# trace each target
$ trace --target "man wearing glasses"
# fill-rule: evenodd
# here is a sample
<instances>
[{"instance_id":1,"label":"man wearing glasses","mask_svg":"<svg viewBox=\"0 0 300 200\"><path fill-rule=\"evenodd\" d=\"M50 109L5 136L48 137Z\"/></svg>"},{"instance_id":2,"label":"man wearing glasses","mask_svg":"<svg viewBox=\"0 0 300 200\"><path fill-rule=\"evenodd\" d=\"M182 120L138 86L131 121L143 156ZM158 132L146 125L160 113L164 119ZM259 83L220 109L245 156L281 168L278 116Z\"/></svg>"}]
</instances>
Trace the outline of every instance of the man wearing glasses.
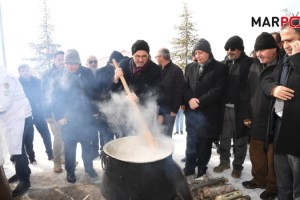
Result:
<instances>
[{"instance_id":1,"label":"man wearing glasses","mask_svg":"<svg viewBox=\"0 0 300 200\"><path fill-rule=\"evenodd\" d=\"M246 155L247 149L249 130L246 130L251 127L250 120L244 122L248 115L248 114L245 104L248 102L244 99L247 95L242 94L245 90L246 83L250 67L253 62L252 58L250 58L245 54L244 49L243 40L238 36L233 36L227 40L224 47L227 55L223 62L228 68L229 75L226 89L225 90L224 115L222 132L220 136L220 164L212 170L217 173L220 173L230 168L230 159L231 139L233 139L234 151L234 159L232 163L233 168L231 176L235 178L240 178L243 165Z\"/></svg>"},{"instance_id":2,"label":"man wearing glasses","mask_svg":"<svg viewBox=\"0 0 300 200\"><path fill-rule=\"evenodd\" d=\"M120 68L115 70L113 81L112 90L115 91L122 89L122 85L120 80L120 76L124 76L127 83L132 92L130 98L137 102L143 106L148 102L152 100L157 101L159 97L159 91L161 79L161 68L151 60L149 54L150 50L149 46L147 42L143 40L137 40L132 46L132 57L127 59L122 60L120 63Z\"/></svg>"},{"instance_id":3,"label":"man wearing glasses","mask_svg":"<svg viewBox=\"0 0 300 200\"><path fill-rule=\"evenodd\" d=\"M96 56L92 55L87 58L86 66L92 70L95 75L96 70L98 67L98 61Z\"/></svg>"}]
</instances>

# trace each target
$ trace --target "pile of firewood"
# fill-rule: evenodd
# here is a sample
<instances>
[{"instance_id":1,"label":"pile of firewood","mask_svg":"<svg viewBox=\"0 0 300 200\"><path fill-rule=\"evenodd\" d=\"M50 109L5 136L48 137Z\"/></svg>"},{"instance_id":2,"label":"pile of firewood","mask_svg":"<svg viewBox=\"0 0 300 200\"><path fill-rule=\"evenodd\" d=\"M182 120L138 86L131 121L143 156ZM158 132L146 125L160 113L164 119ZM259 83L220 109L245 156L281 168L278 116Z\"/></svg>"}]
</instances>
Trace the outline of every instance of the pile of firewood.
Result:
<instances>
[{"instance_id":1,"label":"pile of firewood","mask_svg":"<svg viewBox=\"0 0 300 200\"><path fill-rule=\"evenodd\" d=\"M194 200L251 200L250 196L246 195L245 197L241 191L237 190L231 185L227 183L228 181L226 178L222 177L220 178L216 178L204 180L199 179L189 180L188 181L192 195Z\"/></svg>"}]
</instances>

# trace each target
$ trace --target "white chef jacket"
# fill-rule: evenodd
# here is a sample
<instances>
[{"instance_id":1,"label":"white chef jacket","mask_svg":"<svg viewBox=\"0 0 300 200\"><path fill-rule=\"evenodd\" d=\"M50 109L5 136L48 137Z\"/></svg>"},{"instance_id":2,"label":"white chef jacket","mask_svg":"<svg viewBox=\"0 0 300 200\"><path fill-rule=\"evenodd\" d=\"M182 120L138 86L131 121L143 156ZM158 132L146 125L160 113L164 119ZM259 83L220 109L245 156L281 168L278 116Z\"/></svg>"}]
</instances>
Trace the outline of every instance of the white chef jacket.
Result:
<instances>
[{"instance_id":1,"label":"white chef jacket","mask_svg":"<svg viewBox=\"0 0 300 200\"><path fill-rule=\"evenodd\" d=\"M4 68L0 66L0 123L3 127L6 139L9 153L12 155L18 155L22 153L22 142L25 122L25 118L32 116L30 104L18 79Z\"/></svg>"}]
</instances>

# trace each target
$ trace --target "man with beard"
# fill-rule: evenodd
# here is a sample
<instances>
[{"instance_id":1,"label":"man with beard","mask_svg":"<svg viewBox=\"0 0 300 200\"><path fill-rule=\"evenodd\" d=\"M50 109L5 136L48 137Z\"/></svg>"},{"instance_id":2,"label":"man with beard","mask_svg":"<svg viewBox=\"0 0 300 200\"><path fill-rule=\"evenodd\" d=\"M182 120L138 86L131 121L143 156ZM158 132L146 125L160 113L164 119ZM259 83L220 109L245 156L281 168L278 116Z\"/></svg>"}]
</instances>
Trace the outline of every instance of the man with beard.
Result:
<instances>
[{"instance_id":1,"label":"man with beard","mask_svg":"<svg viewBox=\"0 0 300 200\"><path fill-rule=\"evenodd\" d=\"M120 76L124 76L127 83L132 92L129 96L130 99L134 101L139 102L139 105L144 106L147 102L152 101L159 101L161 77L161 68L150 59L150 50L149 46L147 42L143 40L137 40L132 46L132 58L123 59L120 63L120 68L116 69L114 75L112 87L113 91L120 91L122 87L120 79ZM122 136L129 134L129 130L128 129L127 133L123 131Z\"/></svg>"},{"instance_id":2,"label":"man with beard","mask_svg":"<svg viewBox=\"0 0 300 200\"><path fill-rule=\"evenodd\" d=\"M227 56L223 62L227 66L229 74L225 92L224 113L223 125L222 132L220 136L220 144L219 148L220 158L220 164L212 170L217 173L222 173L225 169L230 169L230 158L231 140L233 140L233 147L234 159L232 163L233 168L231 176L235 178L240 178L243 168L243 164L246 156L248 144L249 128L245 127L244 120L248 117L248 110L246 109L247 101L245 93L246 84L250 66L253 62L252 58L250 58L245 54L244 49L243 40L238 36L233 36L227 40L224 47L227 53ZM249 123L248 119L245 123Z\"/></svg>"}]
</instances>

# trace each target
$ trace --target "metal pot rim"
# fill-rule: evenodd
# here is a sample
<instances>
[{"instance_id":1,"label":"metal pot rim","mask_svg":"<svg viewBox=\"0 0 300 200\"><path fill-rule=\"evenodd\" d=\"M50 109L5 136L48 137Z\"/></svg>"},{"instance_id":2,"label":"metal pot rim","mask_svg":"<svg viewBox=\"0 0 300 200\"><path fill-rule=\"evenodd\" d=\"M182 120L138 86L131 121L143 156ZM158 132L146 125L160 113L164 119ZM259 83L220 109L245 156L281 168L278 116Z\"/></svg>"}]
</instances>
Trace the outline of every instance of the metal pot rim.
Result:
<instances>
[{"instance_id":1,"label":"metal pot rim","mask_svg":"<svg viewBox=\"0 0 300 200\"><path fill-rule=\"evenodd\" d=\"M128 137L124 137L113 140L104 145L103 150L107 155L117 160L124 161L122 162L139 163L147 163L156 162L164 159L172 155L173 151L173 145L171 141L172 140L168 141L165 140L161 141L156 141L158 142L154 146L146 147L147 143L147 142L143 136L126 136ZM117 146L128 143L128 141L133 144L138 142L142 143L139 145L144 145L144 147L150 149L148 150L153 151L154 154L150 158L145 155L139 155L139 159L138 160L135 156L124 158L120 156L113 152L114 150L118 150ZM140 156L144 157L141 160ZM133 152L136 153L141 153L139 152ZM160 153L162 154L157 154L155 153Z\"/></svg>"}]
</instances>

